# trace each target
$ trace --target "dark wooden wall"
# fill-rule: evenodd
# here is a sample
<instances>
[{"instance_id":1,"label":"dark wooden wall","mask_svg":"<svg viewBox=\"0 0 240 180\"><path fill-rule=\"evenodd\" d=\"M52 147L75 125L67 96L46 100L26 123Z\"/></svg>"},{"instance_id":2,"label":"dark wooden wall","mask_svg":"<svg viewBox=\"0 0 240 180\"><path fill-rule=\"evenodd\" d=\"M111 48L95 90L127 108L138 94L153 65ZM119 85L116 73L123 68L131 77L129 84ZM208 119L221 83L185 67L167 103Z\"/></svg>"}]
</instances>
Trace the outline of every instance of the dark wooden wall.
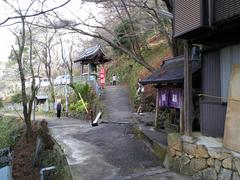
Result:
<instances>
[{"instance_id":1,"label":"dark wooden wall","mask_svg":"<svg viewBox=\"0 0 240 180\"><path fill-rule=\"evenodd\" d=\"M175 0L174 9L174 36L178 36L182 34L186 33L190 31L198 28L202 25L201 8L201 0L179 0Z\"/></svg>"},{"instance_id":2,"label":"dark wooden wall","mask_svg":"<svg viewBox=\"0 0 240 180\"><path fill-rule=\"evenodd\" d=\"M214 11L214 22L217 23L228 20L232 18L237 18L240 14L240 1L238 0L215 0Z\"/></svg>"},{"instance_id":3,"label":"dark wooden wall","mask_svg":"<svg viewBox=\"0 0 240 180\"><path fill-rule=\"evenodd\" d=\"M222 104L220 99L205 97L204 95L201 99L200 104L200 114L201 126L201 130L204 135L216 137L223 137L224 131L224 127L226 111L226 105ZM211 95L216 96L221 96L221 92L220 71L220 53L218 49L217 51L207 52L206 51L203 55L202 62L202 88L203 94Z\"/></svg>"}]
</instances>

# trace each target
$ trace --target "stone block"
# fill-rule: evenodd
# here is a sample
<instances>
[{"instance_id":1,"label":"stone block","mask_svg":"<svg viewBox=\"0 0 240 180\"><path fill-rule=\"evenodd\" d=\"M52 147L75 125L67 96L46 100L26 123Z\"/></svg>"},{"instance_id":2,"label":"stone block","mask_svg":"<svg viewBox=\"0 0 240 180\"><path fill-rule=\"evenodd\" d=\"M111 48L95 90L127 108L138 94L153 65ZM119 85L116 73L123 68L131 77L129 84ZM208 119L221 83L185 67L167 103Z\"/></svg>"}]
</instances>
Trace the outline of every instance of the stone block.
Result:
<instances>
[{"instance_id":1,"label":"stone block","mask_svg":"<svg viewBox=\"0 0 240 180\"><path fill-rule=\"evenodd\" d=\"M239 176L238 172L233 172L232 180L240 180L240 176Z\"/></svg>"},{"instance_id":2,"label":"stone block","mask_svg":"<svg viewBox=\"0 0 240 180\"><path fill-rule=\"evenodd\" d=\"M173 161L173 166L172 167L174 171L180 172L180 158L174 158Z\"/></svg>"},{"instance_id":3,"label":"stone block","mask_svg":"<svg viewBox=\"0 0 240 180\"><path fill-rule=\"evenodd\" d=\"M189 143L193 144L194 143L198 140L197 139L191 136L189 136L183 135L181 138L182 142Z\"/></svg>"},{"instance_id":4,"label":"stone block","mask_svg":"<svg viewBox=\"0 0 240 180\"><path fill-rule=\"evenodd\" d=\"M233 161L233 163L235 167L238 172L239 176L240 174L240 159L238 158L234 158Z\"/></svg>"},{"instance_id":5,"label":"stone block","mask_svg":"<svg viewBox=\"0 0 240 180\"><path fill-rule=\"evenodd\" d=\"M216 159L214 165L216 172L219 173L221 168L222 163L221 162L220 160Z\"/></svg>"},{"instance_id":6,"label":"stone block","mask_svg":"<svg viewBox=\"0 0 240 180\"><path fill-rule=\"evenodd\" d=\"M209 147L208 152L210 156L211 157L217 159L221 161L227 158L232 157L232 155L228 152L226 152L226 150L219 148L210 148Z\"/></svg>"},{"instance_id":7,"label":"stone block","mask_svg":"<svg viewBox=\"0 0 240 180\"><path fill-rule=\"evenodd\" d=\"M177 143L172 146L172 148L176 150L177 151L182 151L182 145L181 141L178 141Z\"/></svg>"},{"instance_id":8,"label":"stone block","mask_svg":"<svg viewBox=\"0 0 240 180\"><path fill-rule=\"evenodd\" d=\"M192 160L191 158L190 167L192 170L192 171L196 173L197 172L207 168L208 167L207 162L207 160L205 159L199 159L193 158Z\"/></svg>"},{"instance_id":9,"label":"stone block","mask_svg":"<svg viewBox=\"0 0 240 180\"><path fill-rule=\"evenodd\" d=\"M218 175L218 180L231 180L232 172L232 171L227 169L221 168L220 173Z\"/></svg>"},{"instance_id":10,"label":"stone block","mask_svg":"<svg viewBox=\"0 0 240 180\"><path fill-rule=\"evenodd\" d=\"M235 165L234 161L233 159L232 166L232 170L237 171L237 169Z\"/></svg>"},{"instance_id":11,"label":"stone block","mask_svg":"<svg viewBox=\"0 0 240 180\"><path fill-rule=\"evenodd\" d=\"M180 164L182 165L186 165L186 164L190 163L191 160L190 159L187 155L183 155L180 159Z\"/></svg>"},{"instance_id":12,"label":"stone block","mask_svg":"<svg viewBox=\"0 0 240 180\"><path fill-rule=\"evenodd\" d=\"M171 147L172 147L180 142L181 144L180 135L181 134L175 133L169 133L168 136L168 146Z\"/></svg>"},{"instance_id":13,"label":"stone block","mask_svg":"<svg viewBox=\"0 0 240 180\"><path fill-rule=\"evenodd\" d=\"M208 169L204 169L202 172L202 179L205 180L217 180L217 173L215 169L213 168L206 168Z\"/></svg>"},{"instance_id":14,"label":"stone block","mask_svg":"<svg viewBox=\"0 0 240 180\"><path fill-rule=\"evenodd\" d=\"M201 171L199 172L194 174L192 177L194 180L203 180L203 175Z\"/></svg>"},{"instance_id":15,"label":"stone block","mask_svg":"<svg viewBox=\"0 0 240 180\"><path fill-rule=\"evenodd\" d=\"M171 158L173 157L168 154L166 154L163 164L165 168L169 169L173 167L173 160L175 159Z\"/></svg>"},{"instance_id":16,"label":"stone block","mask_svg":"<svg viewBox=\"0 0 240 180\"><path fill-rule=\"evenodd\" d=\"M195 153L197 159L198 158L208 158L209 156L207 149L202 145L197 145Z\"/></svg>"},{"instance_id":17,"label":"stone block","mask_svg":"<svg viewBox=\"0 0 240 180\"><path fill-rule=\"evenodd\" d=\"M190 155L195 156L196 149L197 145L188 143L183 143L183 152L184 152Z\"/></svg>"},{"instance_id":18,"label":"stone block","mask_svg":"<svg viewBox=\"0 0 240 180\"><path fill-rule=\"evenodd\" d=\"M180 151L175 151L176 156L180 156L178 157L182 156L182 152Z\"/></svg>"},{"instance_id":19,"label":"stone block","mask_svg":"<svg viewBox=\"0 0 240 180\"><path fill-rule=\"evenodd\" d=\"M232 169L232 158L230 157L231 158L227 158L222 161L222 166L227 169Z\"/></svg>"},{"instance_id":20,"label":"stone block","mask_svg":"<svg viewBox=\"0 0 240 180\"><path fill-rule=\"evenodd\" d=\"M168 148L168 155L169 153L172 157L176 156L176 150L175 150L172 148Z\"/></svg>"},{"instance_id":21,"label":"stone block","mask_svg":"<svg viewBox=\"0 0 240 180\"><path fill-rule=\"evenodd\" d=\"M190 155L188 155L190 159L194 158L194 156Z\"/></svg>"},{"instance_id":22,"label":"stone block","mask_svg":"<svg viewBox=\"0 0 240 180\"><path fill-rule=\"evenodd\" d=\"M191 168L189 163L184 165L183 162L182 164L180 160L180 173L185 175L189 175L190 176L194 174L193 170Z\"/></svg>"},{"instance_id":23,"label":"stone block","mask_svg":"<svg viewBox=\"0 0 240 180\"><path fill-rule=\"evenodd\" d=\"M208 166L214 166L215 160L212 158L208 158L207 161Z\"/></svg>"}]
</instances>

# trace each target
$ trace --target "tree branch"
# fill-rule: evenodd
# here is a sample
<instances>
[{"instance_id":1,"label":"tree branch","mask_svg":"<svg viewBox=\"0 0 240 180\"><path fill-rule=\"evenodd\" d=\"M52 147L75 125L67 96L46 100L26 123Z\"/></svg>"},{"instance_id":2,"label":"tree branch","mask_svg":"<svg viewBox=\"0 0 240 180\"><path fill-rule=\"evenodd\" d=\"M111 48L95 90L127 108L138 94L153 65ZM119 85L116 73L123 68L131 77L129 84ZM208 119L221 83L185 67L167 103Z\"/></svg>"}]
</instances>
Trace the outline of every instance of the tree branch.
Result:
<instances>
[{"instance_id":1,"label":"tree branch","mask_svg":"<svg viewBox=\"0 0 240 180\"><path fill-rule=\"evenodd\" d=\"M43 11L42 9L40 12L32 14L26 15L28 14L22 15L9 17L4 20L5 21L0 22L0 25L2 25L9 21L10 20L14 19L18 19L32 17L41 15L55 10L64 6L70 2L72 0L67 0L66 2L60 5L50 9Z\"/></svg>"}]
</instances>

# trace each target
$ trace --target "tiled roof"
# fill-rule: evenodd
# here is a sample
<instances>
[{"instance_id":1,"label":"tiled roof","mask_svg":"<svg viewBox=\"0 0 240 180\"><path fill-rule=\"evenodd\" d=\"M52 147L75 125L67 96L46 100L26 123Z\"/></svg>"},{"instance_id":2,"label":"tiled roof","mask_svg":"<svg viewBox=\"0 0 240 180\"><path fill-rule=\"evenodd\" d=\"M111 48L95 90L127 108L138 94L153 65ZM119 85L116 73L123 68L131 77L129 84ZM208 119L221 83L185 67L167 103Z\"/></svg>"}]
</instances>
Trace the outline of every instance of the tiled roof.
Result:
<instances>
[{"instance_id":1,"label":"tiled roof","mask_svg":"<svg viewBox=\"0 0 240 180\"><path fill-rule=\"evenodd\" d=\"M82 63L86 63L90 61L93 62L95 61L97 63L103 63L109 61L109 59L106 59L104 54L102 50L100 45L95 45L95 46L85 49L81 55L80 54L80 58L74 61L75 63L81 61Z\"/></svg>"},{"instance_id":2,"label":"tiled roof","mask_svg":"<svg viewBox=\"0 0 240 180\"><path fill-rule=\"evenodd\" d=\"M184 78L184 56L179 56L174 58L166 60L164 62L159 69L158 69L148 77L141 81L141 84L145 85L148 84L167 83L172 82L183 82ZM200 63L200 61L192 61L192 74L201 68Z\"/></svg>"}]
</instances>

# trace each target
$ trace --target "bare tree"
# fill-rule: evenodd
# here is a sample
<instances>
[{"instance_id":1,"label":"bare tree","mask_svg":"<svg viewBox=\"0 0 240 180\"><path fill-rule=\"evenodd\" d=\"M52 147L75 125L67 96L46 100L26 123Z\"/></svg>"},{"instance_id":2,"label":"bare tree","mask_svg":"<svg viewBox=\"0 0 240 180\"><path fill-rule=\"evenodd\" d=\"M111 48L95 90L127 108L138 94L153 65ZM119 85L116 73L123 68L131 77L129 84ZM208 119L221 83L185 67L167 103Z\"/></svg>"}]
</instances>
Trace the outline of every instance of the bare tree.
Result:
<instances>
[{"instance_id":1,"label":"bare tree","mask_svg":"<svg viewBox=\"0 0 240 180\"><path fill-rule=\"evenodd\" d=\"M180 40L175 39L173 36L172 30L173 24L172 17L169 17L170 13L173 13L173 0L125 0L125 6L126 6L133 9L138 9L144 12L145 12L145 16L148 16L152 18L152 23L153 21L156 25L160 33L163 34L166 39L168 44L171 49L174 56L176 56L183 53L182 51L183 51L182 45Z\"/></svg>"},{"instance_id":2,"label":"bare tree","mask_svg":"<svg viewBox=\"0 0 240 180\"><path fill-rule=\"evenodd\" d=\"M119 0L121 1L116 2L121 4L121 6L115 4L115 0L114 2L110 1L109 2L108 6L111 5L111 8L115 9L116 14L118 19L120 23L124 23L124 20L127 19L130 23L130 27L129 31L125 36L125 37L130 39L131 45L132 48L130 49L124 46L118 39L114 33L114 29L110 29L103 23L97 19L97 17L92 14L90 14L88 20L83 20L74 14L75 22L66 19L57 14L55 14L56 18L58 19L58 23L51 22L51 26L53 24L55 29L56 28L63 28L67 29L71 32L79 33L87 36L91 36L91 37L100 39L107 43L112 47L120 50L121 52L126 54L132 59L136 62L140 64L150 71L152 72L156 69L149 65L148 62L143 58L139 40L138 35L134 26L134 22L133 22L131 13L130 13L129 9L126 5L124 0ZM105 35L107 34L109 35L113 38L108 38L110 37ZM104 30L105 34L102 33ZM88 22L92 21L92 23ZM115 39L116 41L113 40Z\"/></svg>"},{"instance_id":3,"label":"bare tree","mask_svg":"<svg viewBox=\"0 0 240 180\"><path fill-rule=\"evenodd\" d=\"M61 4L58 6L48 9L44 10L42 9L38 12L30 14L28 14L28 11L31 7L36 1L32 1L30 4L30 5L27 9L26 13L24 14L17 14L16 16L12 16L8 17L4 20L1 23L0 21L0 26L1 26L7 23L8 21L13 20L25 18L25 19L28 18L34 17L38 16L43 15L46 13L53 11L62 7L63 7L68 4L71 0L67 0L67 1L62 4ZM3 0L5 3L12 7L16 12L16 9L11 3L6 0ZM47 0L45 0L40 4L42 4L42 8L43 6L46 1Z\"/></svg>"},{"instance_id":4,"label":"bare tree","mask_svg":"<svg viewBox=\"0 0 240 180\"><path fill-rule=\"evenodd\" d=\"M20 74L21 86L22 97L23 111L24 120L27 128L26 135L28 139L31 137L32 133L31 119L32 107L33 102L38 88L35 84L35 75L32 61L33 57L32 40L32 32L30 26L28 27L29 41L29 65L32 78L31 89L31 94L30 98L28 98L25 85L25 72L24 67L25 61L24 63L23 55L26 44L26 27L25 18L21 18L22 23L22 27L21 32L18 36L18 34L13 32L17 40L18 45L18 49L15 49L13 45L12 48L14 52L18 65L18 69Z\"/></svg>"},{"instance_id":5,"label":"bare tree","mask_svg":"<svg viewBox=\"0 0 240 180\"><path fill-rule=\"evenodd\" d=\"M68 44L70 43L70 46L69 47L65 47L65 48L64 50L64 48L62 38L60 37L61 53L62 58L64 65L67 69L68 73L70 76L70 86L73 86L73 60L72 55L73 57L72 53L73 55L73 44L74 44L73 40L70 42L68 40ZM68 50L68 52L67 55L65 50L66 49ZM66 59L67 57L68 59L68 60Z\"/></svg>"},{"instance_id":6,"label":"bare tree","mask_svg":"<svg viewBox=\"0 0 240 180\"><path fill-rule=\"evenodd\" d=\"M11 20L19 20L15 23L17 23L19 29L16 31L11 30L13 31L12 32L16 38L17 42L17 47L12 46L13 51L16 59L17 60L19 75L20 73L21 89L22 98L23 112L24 119L26 126L26 133L27 139L31 138L32 132L31 117L33 101L37 92L38 88L35 84L35 74L33 66L33 36L31 28L31 24L33 24L33 21L29 23L28 21L27 23L27 18L31 18L33 20L33 18L45 13L48 12L52 11L63 6L67 3L71 1L69 0L59 6L50 9L44 10L41 9L40 11L32 14L28 14L35 3L39 1L36 0L30 1L27 7L21 9L19 3L16 3L17 5L12 4L15 2L10 2L6 0L3 0L4 3L13 10L16 15L11 17L6 18L3 22L0 22L0 25L6 25L7 22ZM30 73L32 77L31 92L30 99L27 94L25 82L26 74L26 63L23 57L25 48L26 48L27 44L27 39L29 39L29 63ZM46 0L42 2L42 6L43 5ZM8 24L9 26L12 24Z\"/></svg>"},{"instance_id":7,"label":"bare tree","mask_svg":"<svg viewBox=\"0 0 240 180\"><path fill-rule=\"evenodd\" d=\"M173 22L172 18L167 17L163 12L167 12L173 13L173 5L174 1L172 0L131 0L129 1L137 7L140 8L149 14L154 20L158 26L161 33L163 33L167 40L168 44L172 51L172 54L175 56L179 55L183 53L183 46L182 41L174 38L173 35ZM163 3L164 1L164 5ZM167 25L166 23L167 21Z\"/></svg>"},{"instance_id":8,"label":"bare tree","mask_svg":"<svg viewBox=\"0 0 240 180\"><path fill-rule=\"evenodd\" d=\"M39 37L41 38L37 40L38 44L34 47L39 50L37 54L40 61L42 62L44 66L44 70L50 84L50 90L51 100L54 104L55 100L55 93L53 80L52 75L52 51L54 47L59 43L53 40L56 36L57 31L56 30L52 31L46 28L43 28L41 32L41 35L44 37Z\"/></svg>"}]
</instances>

